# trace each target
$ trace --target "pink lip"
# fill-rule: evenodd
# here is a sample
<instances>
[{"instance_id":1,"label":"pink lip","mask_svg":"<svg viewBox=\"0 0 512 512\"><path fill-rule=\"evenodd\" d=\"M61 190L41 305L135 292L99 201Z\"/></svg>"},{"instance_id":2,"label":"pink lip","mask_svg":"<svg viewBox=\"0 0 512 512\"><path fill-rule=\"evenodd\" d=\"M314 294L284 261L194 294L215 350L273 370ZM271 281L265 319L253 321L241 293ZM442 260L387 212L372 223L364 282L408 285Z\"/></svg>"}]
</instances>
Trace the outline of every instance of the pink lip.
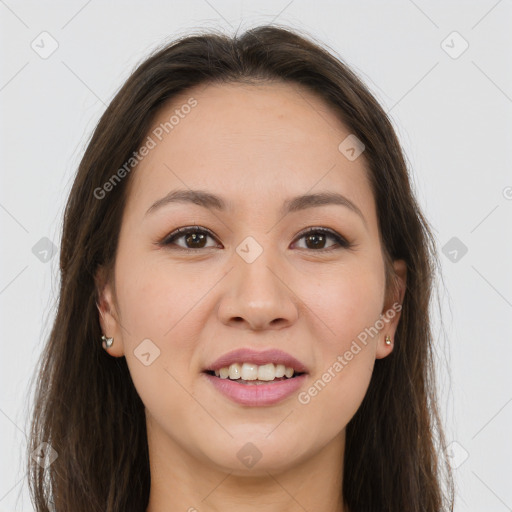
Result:
<instances>
[{"instance_id":1,"label":"pink lip","mask_svg":"<svg viewBox=\"0 0 512 512\"><path fill-rule=\"evenodd\" d=\"M303 384L307 376L306 374L283 380L260 385L240 384L235 380L225 379L204 373L205 377L216 387L216 389L232 400L242 405L253 406L263 406L275 404L286 398L299 389Z\"/></svg>"},{"instance_id":2,"label":"pink lip","mask_svg":"<svg viewBox=\"0 0 512 512\"><path fill-rule=\"evenodd\" d=\"M281 364L294 369L296 373L307 373L308 371L305 365L289 354L277 349L264 350L259 352L248 348L241 348L225 354L206 367L204 371L214 371L224 367L228 367L233 363L252 363L258 365L263 365L268 363Z\"/></svg>"}]
</instances>

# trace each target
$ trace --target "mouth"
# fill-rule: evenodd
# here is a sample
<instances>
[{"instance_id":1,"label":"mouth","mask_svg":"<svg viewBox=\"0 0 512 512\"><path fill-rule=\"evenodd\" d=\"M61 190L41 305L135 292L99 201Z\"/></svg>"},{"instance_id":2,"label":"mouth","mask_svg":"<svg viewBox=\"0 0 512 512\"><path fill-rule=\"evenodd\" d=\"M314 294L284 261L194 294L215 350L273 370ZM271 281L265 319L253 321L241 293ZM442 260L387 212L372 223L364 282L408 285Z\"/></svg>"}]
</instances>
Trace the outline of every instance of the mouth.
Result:
<instances>
[{"instance_id":1,"label":"mouth","mask_svg":"<svg viewBox=\"0 0 512 512\"><path fill-rule=\"evenodd\" d=\"M248 347L235 350L221 356L217 360L206 365L202 372L213 388L231 400L241 405L248 406L269 406L279 403L292 395L305 385L309 371L306 365L290 354L276 348L259 351Z\"/></svg>"}]
</instances>

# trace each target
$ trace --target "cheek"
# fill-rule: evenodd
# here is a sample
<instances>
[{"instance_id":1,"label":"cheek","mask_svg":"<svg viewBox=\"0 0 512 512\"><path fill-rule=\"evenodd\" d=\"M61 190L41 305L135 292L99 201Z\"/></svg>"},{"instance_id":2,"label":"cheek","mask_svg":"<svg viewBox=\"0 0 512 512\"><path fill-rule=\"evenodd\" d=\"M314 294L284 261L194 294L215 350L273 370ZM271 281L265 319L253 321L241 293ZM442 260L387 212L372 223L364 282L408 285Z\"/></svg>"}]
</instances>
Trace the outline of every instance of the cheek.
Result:
<instances>
[{"instance_id":1,"label":"cheek","mask_svg":"<svg viewBox=\"0 0 512 512\"><path fill-rule=\"evenodd\" d=\"M298 398L299 402L306 417L314 418L315 425L322 425L322 435L334 436L349 422L359 408L368 388L374 367L377 338L369 334L380 316L384 289L384 280L379 271L352 267L349 272L341 273L322 288L322 293L310 293L311 308L322 321L322 335L318 331L310 333L317 345L320 359L309 385Z\"/></svg>"},{"instance_id":2,"label":"cheek","mask_svg":"<svg viewBox=\"0 0 512 512\"><path fill-rule=\"evenodd\" d=\"M152 414L161 415L158 420L165 422L168 417L178 417L194 404L186 391L190 386L191 363L194 359L194 339L198 338L199 323L192 321L200 308L195 307L203 294L201 287L192 285L177 271L166 265L151 263L149 257L136 263L133 251L129 261L120 259L116 276L118 284L117 288L119 304L124 322L123 341L125 356L134 385L147 410Z\"/></svg>"},{"instance_id":3,"label":"cheek","mask_svg":"<svg viewBox=\"0 0 512 512\"><path fill-rule=\"evenodd\" d=\"M153 258L141 252L137 254L137 248L126 246L118 259L116 270L116 285L123 326L123 340L127 361L138 375L139 365L135 355L142 340L150 339L160 351L154 366L169 369L178 379L178 373L182 376L187 374L194 359L195 345L205 321L204 296L220 277L206 267L195 271L162 261L162 257Z\"/></svg>"},{"instance_id":4,"label":"cheek","mask_svg":"<svg viewBox=\"0 0 512 512\"><path fill-rule=\"evenodd\" d=\"M298 399L301 414L310 429L319 429L319 435L329 439L338 434L351 420L359 408L367 391L372 374L373 366L375 360L370 347L362 347L360 352L352 356L349 362L343 352L329 359L322 372L311 379L310 386L299 394Z\"/></svg>"},{"instance_id":5,"label":"cheek","mask_svg":"<svg viewBox=\"0 0 512 512\"><path fill-rule=\"evenodd\" d=\"M325 334L325 339L332 341L326 346L338 350L344 350L360 333L374 325L380 316L384 295L384 271L378 263L374 265L348 265L333 272L329 272L320 276L310 285L302 285L301 292L304 302L317 317L321 320L322 330Z\"/></svg>"},{"instance_id":6,"label":"cheek","mask_svg":"<svg viewBox=\"0 0 512 512\"><path fill-rule=\"evenodd\" d=\"M193 305L199 299L201 290L183 278L178 268L160 264L143 255L137 256L135 247L133 252L126 248L123 254L131 254L130 258L119 258L116 271L117 289L119 304L126 329L129 333L129 338L134 338L147 337L162 341L170 336L170 332L183 316Z\"/></svg>"},{"instance_id":7,"label":"cheek","mask_svg":"<svg viewBox=\"0 0 512 512\"><path fill-rule=\"evenodd\" d=\"M380 317L384 295L384 267L376 260L371 263L349 265L335 272L330 272L312 286L303 288L306 303L309 307L322 322L317 324L322 330L309 333L316 342L321 358L310 387L300 402L307 405L318 416L338 427L347 423L355 413L364 397L370 381L375 361L376 339L375 324ZM335 405L332 409L325 404ZM322 285L318 286L320 280Z\"/></svg>"}]
</instances>

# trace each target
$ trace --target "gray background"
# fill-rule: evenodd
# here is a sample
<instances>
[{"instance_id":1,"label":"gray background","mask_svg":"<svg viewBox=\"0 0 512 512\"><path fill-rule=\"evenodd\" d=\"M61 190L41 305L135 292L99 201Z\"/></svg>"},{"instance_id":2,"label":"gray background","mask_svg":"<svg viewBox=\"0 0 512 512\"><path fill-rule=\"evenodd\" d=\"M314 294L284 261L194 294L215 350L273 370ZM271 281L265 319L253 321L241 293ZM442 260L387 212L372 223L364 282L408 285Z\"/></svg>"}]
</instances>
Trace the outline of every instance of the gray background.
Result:
<instances>
[{"instance_id":1,"label":"gray background","mask_svg":"<svg viewBox=\"0 0 512 512\"><path fill-rule=\"evenodd\" d=\"M511 373L512 253L512 173L510 148L512 117L512 4L510 0L469 2L417 1L369 2L284 0L259 2L214 0L123 2L77 1L47 2L0 0L1 66L0 70L1 148L0 227L2 240L0 286L1 335L0 412L0 511L32 511L21 459L26 444L27 412L30 408L28 384L53 319L58 282L58 248L64 203L86 142L106 105L136 65L155 47L195 28L219 28L229 33L272 21L298 29L323 41L357 71L391 116L411 165L415 190L436 235L443 269L438 305L434 310L439 363L441 410L445 422L457 484L456 511L512 511L512 377Z\"/></svg>"}]
</instances>

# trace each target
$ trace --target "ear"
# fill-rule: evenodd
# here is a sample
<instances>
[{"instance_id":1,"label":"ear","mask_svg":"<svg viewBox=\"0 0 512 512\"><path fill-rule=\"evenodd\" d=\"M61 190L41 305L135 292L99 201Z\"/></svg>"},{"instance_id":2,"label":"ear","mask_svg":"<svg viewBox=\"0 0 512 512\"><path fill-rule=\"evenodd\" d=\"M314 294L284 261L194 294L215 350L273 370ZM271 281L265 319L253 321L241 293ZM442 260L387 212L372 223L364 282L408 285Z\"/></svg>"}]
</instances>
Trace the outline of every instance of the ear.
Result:
<instances>
[{"instance_id":1,"label":"ear","mask_svg":"<svg viewBox=\"0 0 512 512\"><path fill-rule=\"evenodd\" d=\"M407 276L407 266L405 260L395 260L393 263L393 269L390 286L387 291L381 318L383 322L384 326L380 332L377 344L376 358L378 359L386 357L393 351L394 339L401 314L402 306L406 288ZM386 335L391 338L391 344L387 345L385 342Z\"/></svg>"},{"instance_id":2,"label":"ear","mask_svg":"<svg viewBox=\"0 0 512 512\"><path fill-rule=\"evenodd\" d=\"M108 277L104 268L100 267L95 276L96 293L97 299L96 303L99 314L99 320L102 332L107 337L114 337L114 344L108 350L103 347L111 356L120 357L124 355L124 349L121 325L119 319L115 304L114 297L113 285ZM97 342L102 344L101 339Z\"/></svg>"}]
</instances>

